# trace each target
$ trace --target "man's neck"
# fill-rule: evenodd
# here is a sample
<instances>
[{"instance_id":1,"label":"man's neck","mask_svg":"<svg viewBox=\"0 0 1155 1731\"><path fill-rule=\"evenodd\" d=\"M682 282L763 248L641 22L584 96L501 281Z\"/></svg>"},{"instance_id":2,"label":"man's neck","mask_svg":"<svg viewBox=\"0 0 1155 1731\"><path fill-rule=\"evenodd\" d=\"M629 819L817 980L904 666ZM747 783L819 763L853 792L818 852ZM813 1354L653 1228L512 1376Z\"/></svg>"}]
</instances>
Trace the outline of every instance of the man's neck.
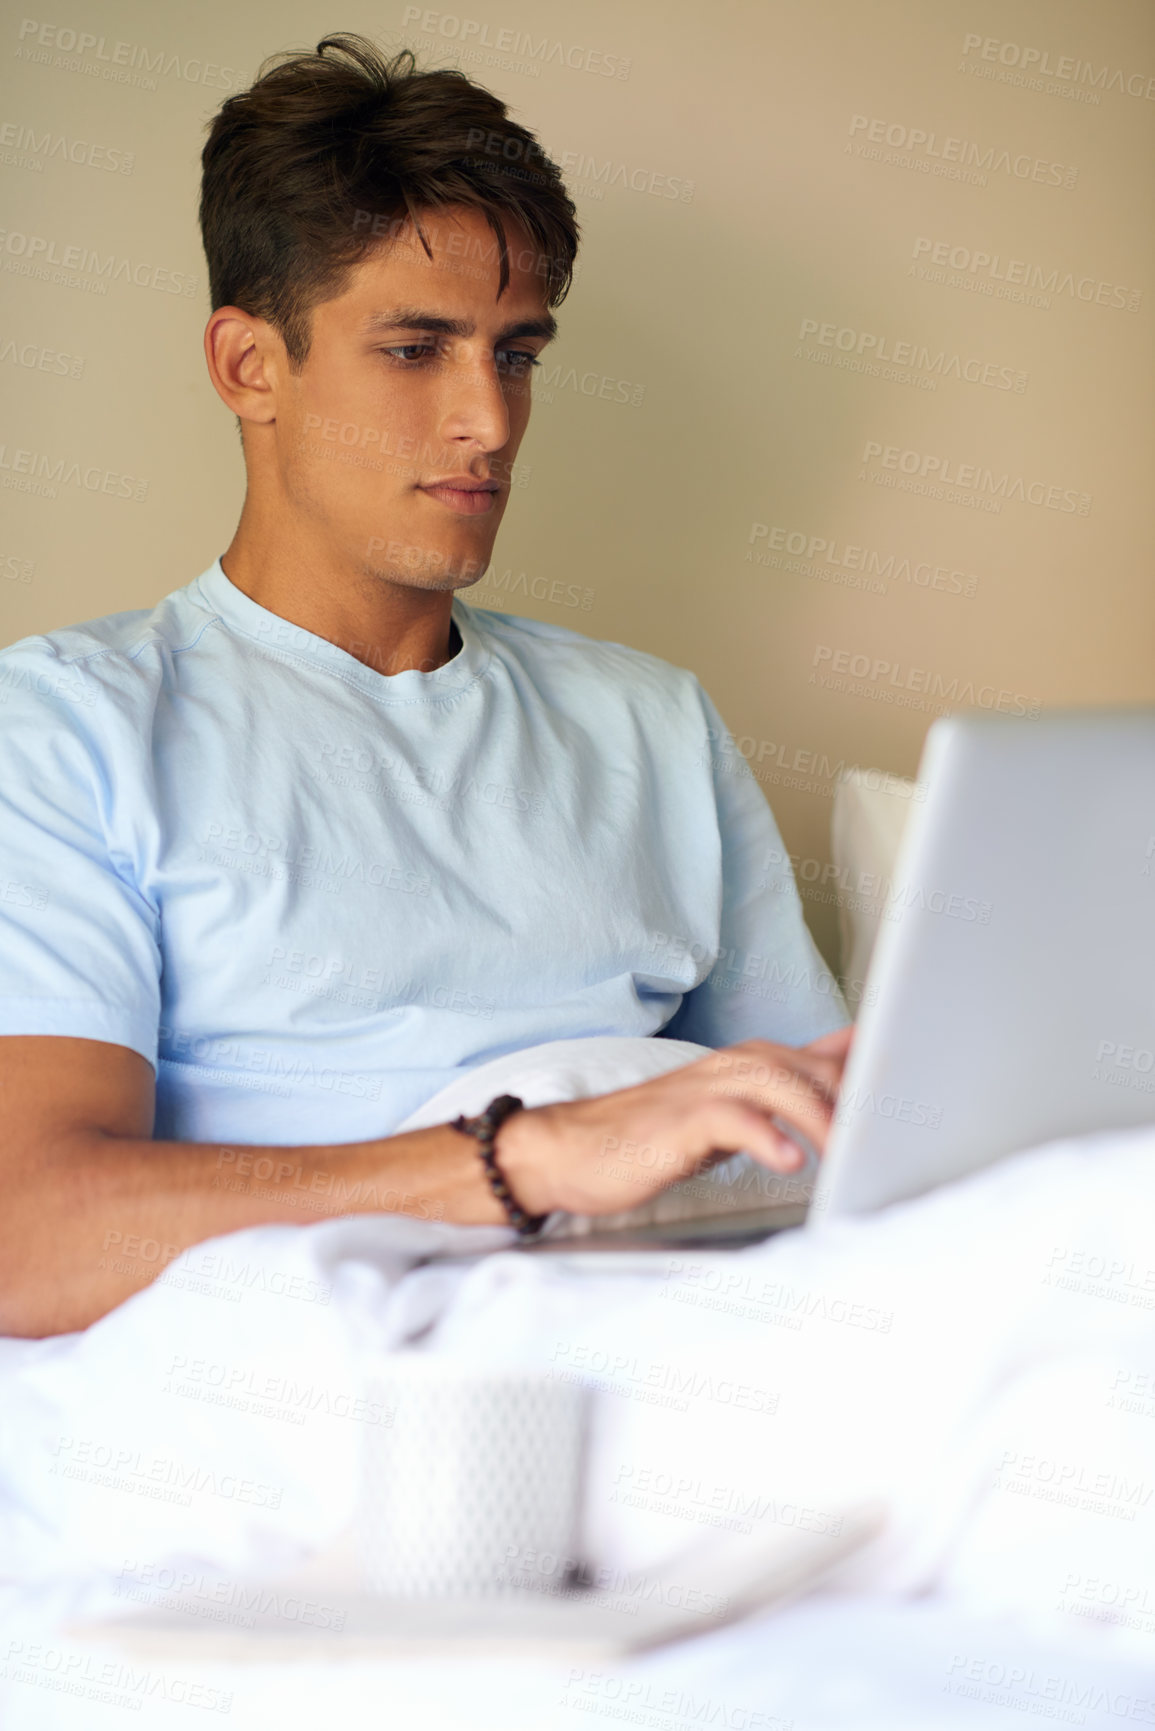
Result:
<instances>
[{"instance_id":1,"label":"man's neck","mask_svg":"<svg viewBox=\"0 0 1155 1731\"><path fill-rule=\"evenodd\" d=\"M332 643L386 677L408 670L430 672L443 665L461 650L461 637L451 619L452 591L418 589L364 574L336 572L323 561L313 564L304 552L259 556L254 554L251 539L242 533L243 522L220 561L226 577L247 596L268 611Z\"/></svg>"}]
</instances>

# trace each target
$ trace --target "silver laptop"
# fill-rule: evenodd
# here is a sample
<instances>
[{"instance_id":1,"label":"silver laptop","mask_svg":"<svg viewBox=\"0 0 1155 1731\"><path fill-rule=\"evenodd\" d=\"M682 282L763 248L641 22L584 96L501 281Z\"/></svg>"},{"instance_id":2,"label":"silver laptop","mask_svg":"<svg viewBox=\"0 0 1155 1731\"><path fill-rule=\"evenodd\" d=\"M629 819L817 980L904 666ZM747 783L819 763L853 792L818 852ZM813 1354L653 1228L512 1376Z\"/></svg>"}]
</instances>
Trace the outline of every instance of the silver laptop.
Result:
<instances>
[{"instance_id":1,"label":"silver laptop","mask_svg":"<svg viewBox=\"0 0 1155 1731\"><path fill-rule=\"evenodd\" d=\"M870 1212L962 1177L1019 1150L1062 1137L1155 1122L1155 708L1048 711L1036 719L967 714L936 721L929 731L919 771L927 796L908 822L886 904L833 1127L809 1205L536 1243L536 1249L575 1252L713 1245L732 1248L802 1222Z\"/></svg>"}]
</instances>

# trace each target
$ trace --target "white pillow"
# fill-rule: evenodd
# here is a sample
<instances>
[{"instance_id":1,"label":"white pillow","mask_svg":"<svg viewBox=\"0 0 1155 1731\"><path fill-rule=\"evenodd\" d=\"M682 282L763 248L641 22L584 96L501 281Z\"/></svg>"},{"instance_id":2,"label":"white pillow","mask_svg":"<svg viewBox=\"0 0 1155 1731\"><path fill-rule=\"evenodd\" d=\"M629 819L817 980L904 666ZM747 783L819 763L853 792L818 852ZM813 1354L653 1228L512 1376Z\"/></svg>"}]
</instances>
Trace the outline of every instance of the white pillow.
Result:
<instances>
[{"instance_id":1,"label":"white pillow","mask_svg":"<svg viewBox=\"0 0 1155 1731\"><path fill-rule=\"evenodd\" d=\"M856 767L842 770L835 788L831 827L832 860L837 872L842 987L852 1014L859 1005L873 948L876 941L902 837L913 808L925 798L925 785L878 770Z\"/></svg>"}]
</instances>

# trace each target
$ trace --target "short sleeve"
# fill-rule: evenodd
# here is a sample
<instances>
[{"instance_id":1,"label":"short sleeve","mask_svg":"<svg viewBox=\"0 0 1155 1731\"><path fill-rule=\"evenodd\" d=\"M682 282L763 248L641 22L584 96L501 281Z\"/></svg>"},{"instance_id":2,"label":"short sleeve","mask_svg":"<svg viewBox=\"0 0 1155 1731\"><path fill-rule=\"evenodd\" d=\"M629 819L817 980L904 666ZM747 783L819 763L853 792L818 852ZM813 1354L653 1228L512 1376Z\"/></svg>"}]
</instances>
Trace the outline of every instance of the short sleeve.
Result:
<instances>
[{"instance_id":1,"label":"short sleeve","mask_svg":"<svg viewBox=\"0 0 1155 1731\"><path fill-rule=\"evenodd\" d=\"M0 654L0 1035L56 1035L86 1038L128 1046L156 1064L160 1010L161 953L158 913L136 884L126 846L117 840L114 810L127 768L101 740L101 711L111 706L98 681L57 657L45 640L30 639Z\"/></svg>"},{"instance_id":2,"label":"short sleeve","mask_svg":"<svg viewBox=\"0 0 1155 1731\"><path fill-rule=\"evenodd\" d=\"M698 687L708 725L722 863L722 893L717 960L704 980L688 993L663 1035L717 1048L753 1037L797 1046L844 1026L850 1019L837 982L810 935L786 850L767 800L708 695Z\"/></svg>"}]
</instances>

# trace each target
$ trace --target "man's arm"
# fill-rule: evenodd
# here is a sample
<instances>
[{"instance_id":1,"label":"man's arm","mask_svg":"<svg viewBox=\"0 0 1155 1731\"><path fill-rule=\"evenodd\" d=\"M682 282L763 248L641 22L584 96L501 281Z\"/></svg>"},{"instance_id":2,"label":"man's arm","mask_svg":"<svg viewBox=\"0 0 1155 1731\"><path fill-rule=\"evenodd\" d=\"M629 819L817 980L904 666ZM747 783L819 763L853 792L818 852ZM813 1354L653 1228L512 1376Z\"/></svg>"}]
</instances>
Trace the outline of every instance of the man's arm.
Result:
<instances>
[{"instance_id":1,"label":"man's arm","mask_svg":"<svg viewBox=\"0 0 1155 1731\"><path fill-rule=\"evenodd\" d=\"M504 1224L505 1217L484 1179L475 1143L446 1125L367 1142L327 1146L283 1147L224 1146L153 1140L154 1074L146 1059L125 1047L80 1038L8 1036L0 1039L0 1170L4 1177L0 1232L0 1333L40 1336L83 1328L155 1278L180 1251L207 1238L259 1224L307 1224L334 1215L380 1211L476 1224Z\"/></svg>"},{"instance_id":2,"label":"man's arm","mask_svg":"<svg viewBox=\"0 0 1155 1731\"><path fill-rule=\"evenodd\" d=\"M4 1036L0 1046L0 1333L38 1337L84 1328L153 1280L180 1251L205 1239L258 1224L306 1224L340 1214L387 1212L475 1225L505 1225L505 1215L488 1187L475 1142L444 1125L359 1143L303 1147L235 1147L152 1140L155 1077L143 1056L121 1045L64 1036ZM775 1170L791 1171L801 1163L797 1148L770 1119L774 1113L823 1147L850 1034L846 1031L797 1050L755 1040L724 1050L646 1083L595 1098L526 1110L503 1125L495 1148L517 1198L530 1212L612 1213L629 1207L693 1172L715 1153L745 1150Z\"/></svg>"}]
</instances>

